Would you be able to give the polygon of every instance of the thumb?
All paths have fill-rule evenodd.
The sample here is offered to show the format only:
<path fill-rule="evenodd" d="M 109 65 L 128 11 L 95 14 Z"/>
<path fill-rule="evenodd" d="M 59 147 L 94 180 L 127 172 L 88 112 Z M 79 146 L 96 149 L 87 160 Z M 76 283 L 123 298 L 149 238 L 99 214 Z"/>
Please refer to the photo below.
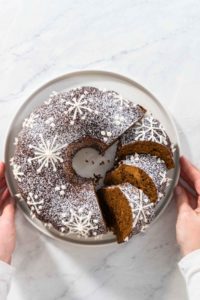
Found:
<path fill-rule="evenodd" d="M 192 209 L 189 203 L 189 199 L 187 194 L 184 188 L 179 185 L 175 188 L 175 194 L 177 205 L 178 214 L 179 213 L 185 211 L 185 212 L 188 211 L 192 210 Z"/>
<path fill-rule="evenodd" d="M 200 196 L 198 196 L 197 201 L 197 207 L 200 212 Z"/>

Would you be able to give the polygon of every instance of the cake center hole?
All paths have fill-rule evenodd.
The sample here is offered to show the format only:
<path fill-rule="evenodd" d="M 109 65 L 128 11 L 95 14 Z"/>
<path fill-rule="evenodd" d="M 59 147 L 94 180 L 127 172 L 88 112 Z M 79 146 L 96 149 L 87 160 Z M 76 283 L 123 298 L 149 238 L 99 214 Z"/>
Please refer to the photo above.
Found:
<path fill-rule="evenodd" d="M 73 159 L 72 164 L 73 167 L 77 174 L 85 178 L 95 178 L 100 177 L 99 184 L 98 186 L 101 186 L 103 182 L 106 172 L 112 168 L 114 164 L 114 160 L 117 146 L 116 142 L 102 155 L 96 150 L 92 148 L 84 148 L 77 152 Z"/>

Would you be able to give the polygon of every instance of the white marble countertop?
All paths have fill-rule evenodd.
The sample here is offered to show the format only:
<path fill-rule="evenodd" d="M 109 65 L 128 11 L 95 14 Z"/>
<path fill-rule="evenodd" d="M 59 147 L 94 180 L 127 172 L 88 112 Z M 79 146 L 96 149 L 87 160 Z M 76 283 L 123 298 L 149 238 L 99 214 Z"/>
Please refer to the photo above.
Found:
<path fill-rule="evenodd" d="M 50 1 L 0 0 L 0 62 L 0 159 L 3 159 L 3 149 L 9 125 L 17 110 L 31 93 L 42 84 L 56 76 L 76 70 L 99 69 L 114 71 L 129 76 L 149 88 L 171 112 L 175 118 L 180 136 L 182 153 L 190 157 L 193 162 L 200 166 L 200 140 L 199 136 L 200 120 L 199 80 L 200 76 L 200 2 L 196 0 L 179 0 L 173 1 L 159 0 L 94 0 L 76 1 L 68 0 Z M 177 268 L 179 254 L 175 239 L 175 224 L 176 214 L 174 200 L 162 216 L 149 230 L 147 234 L 138 236 L 122 246 L 114 245 L 89 248 L 53 241 L 39 233 L 27 222 L 18 210 L 17 217 L 17 244 L 13 261 L 16 271 L 8 298 L 10 300 L 93 300 L 132 300 L 187 300 L 184 282 Z"/>

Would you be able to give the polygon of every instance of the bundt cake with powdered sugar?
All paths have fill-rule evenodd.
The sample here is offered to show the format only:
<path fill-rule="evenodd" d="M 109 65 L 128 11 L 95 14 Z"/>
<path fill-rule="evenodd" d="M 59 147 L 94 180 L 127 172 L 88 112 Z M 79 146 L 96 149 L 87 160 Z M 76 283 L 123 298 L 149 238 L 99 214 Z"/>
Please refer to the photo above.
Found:
<path fill-rule="evenodd" d="M 52 226 L 56 229 L 66 234 L 74 233 L 85 237 L 96 236 L 106 232 L 107 230 L 97 198 L 93 179 L 83 178 L 76 173 L 72 166 L 72 160 L 74 156 L 81 148 L 90 147 L 97 149 L 102 154 L 111 145 L 128 129 L 143 117 L 145 109 L 139 105 L 134 104 L 131 100 L 125 99 L 114 91 L 103 91 L 93 87 L 83 87 L 57 93 L 53 93 L 47 101 L 41 106 L 37 108 L 26 118 L 15 142 L 15 149 L 13 157 L 10 162 L 13 169 L 13 173 L 14 177 L 17 182 L 19 194 L 26 202 L 31 212 L 32 216 L 37 218 L 42 221 L 45 225 Z"/>
<path fill-rule="evenodd" d="M 53 92 L 43 105 L 37 108 L 24 120 L 22 128 L 15 141 L 15 150 L 10 162 L 18 188 L 18 196 L 25 201 L 30 209 L 31 216 L 40 219 L 45 226 L 52 227 L 65 235 L 74 234 L 87 238 L 100 236 L 110 229 L 116 234 L 118 242 L 126 241 L 133 235 L 145 229 L 154 218 L 156 206 L 160 199 L 165 195 L 166 189 L 170 181 L 167 174 L 167 170 L 174 167 L 171 141 L 160 122 L 151 115 L 146 115 L 146 109 L 129 100 L 124 98 L 115 91 L 103 90 L 93 87 L 81 87 L 59 93 Z M 74 169 L 72 161 L 76 153 L 83 148 L 93 148 L 103 155 L 116 140 L 118 142 L 117 151 L 115 157 L 115 166 L 106 174 L 103 187 L 97 191 L 95 178 L 86 178 L 79 175 Z"/>

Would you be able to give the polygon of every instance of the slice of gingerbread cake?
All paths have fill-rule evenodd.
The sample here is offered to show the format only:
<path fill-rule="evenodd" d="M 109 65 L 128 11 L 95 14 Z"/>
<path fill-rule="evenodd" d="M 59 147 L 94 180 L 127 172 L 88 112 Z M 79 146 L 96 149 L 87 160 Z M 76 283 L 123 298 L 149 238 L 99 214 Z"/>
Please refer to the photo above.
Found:
<path fill-rule="evenodd" d="M 105 220 L 107 220 L 107 224 L 109 224 L 109 228 L 116 234 L 118 243 L 121 243 L 125 241 L 128 241 L 131 236 L 139 232 L 144 231 L 150 222 L 154 219 L 155 213 L 155 204 L 150 201 L 143 191 L 139 189 L 128 183 L 103 188 L 99 191 L 100 205 L 101 205 Z"/>

